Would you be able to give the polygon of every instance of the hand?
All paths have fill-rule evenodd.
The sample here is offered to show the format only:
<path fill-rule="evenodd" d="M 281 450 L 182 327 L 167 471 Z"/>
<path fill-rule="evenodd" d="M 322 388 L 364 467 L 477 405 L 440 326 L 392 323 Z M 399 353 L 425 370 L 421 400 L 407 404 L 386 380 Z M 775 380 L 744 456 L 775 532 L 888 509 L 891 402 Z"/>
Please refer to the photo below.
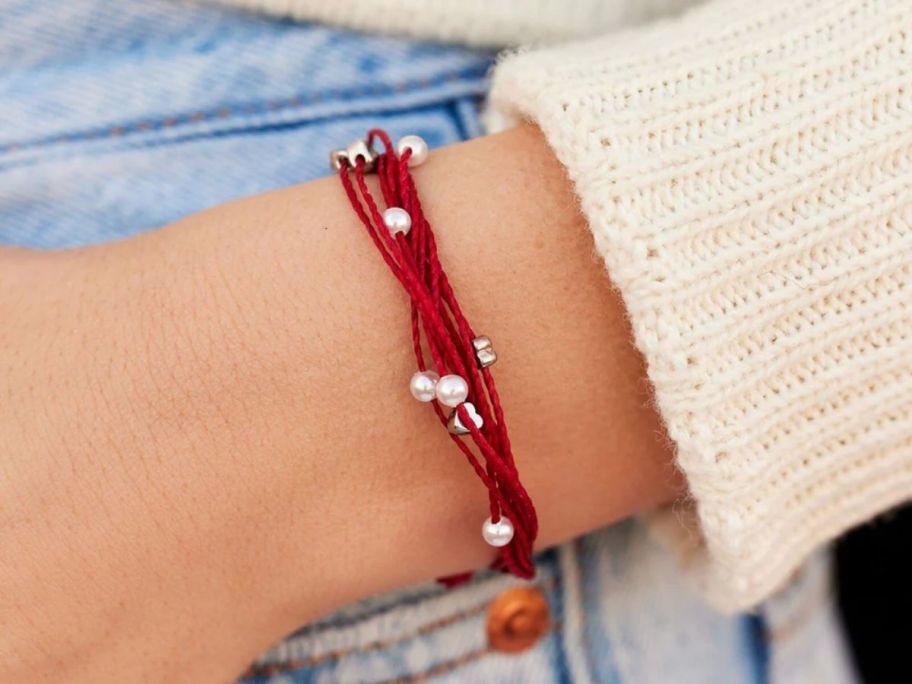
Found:
<path fill-rule="evenodd" d="M 407 300 L 358 223 L 334 177 L 214 208 L 126 242 L 58 253 L 0 252 L 0 622 L 0 681 L 222 681 L 235 676 L 269 644 L 309 620 L 367 594 L 485 565 L 494 557 L 478 533 L 486 512 L 485 491 L 428 408 L 411 399 L 406 385 L 413 370 Z M 539 510 L 542 548 L 675 498 L 683 488 L 649 395 L 641 359 L 632 344 L 622 305 L 592 252 L 591 240 L 563 171 L 536 129 L 525 128 L 437 151 L 415 174 L 448 271 L 474 328 L 493 339 L 500 358 L 495 370 L 521 475 Z"/>

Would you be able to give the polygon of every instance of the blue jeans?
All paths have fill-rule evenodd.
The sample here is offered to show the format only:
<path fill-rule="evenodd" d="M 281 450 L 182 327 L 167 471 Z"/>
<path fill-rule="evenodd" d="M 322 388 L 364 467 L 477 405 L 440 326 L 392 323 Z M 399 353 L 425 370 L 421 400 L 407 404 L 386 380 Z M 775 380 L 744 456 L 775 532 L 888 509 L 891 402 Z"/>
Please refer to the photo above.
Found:
<path fill-rule="evenodd" d="M 479 134 L 478 111 L 492 54 L 275 21 L 199 5 L 152 0 L 112 3 L 101 0 L 7 0 L 0 17 L 0 242 L 45 248 L 94 243 L 138 233 L 227 200 L 327 174 L 327 151 L 379 125 L 396 137 L 413 131 L 437 146 Z M 536 625 L 496 626 L 506 610 L 497 598 L 524 582 L 491 572 L 449 592 L 433 583 L 365 600 L 300 630 L 257 660 L 245 676 L 245 682 L 520 682 L 837 683 L 852 681 L 828 589 L 826 557 L 815 558 L 790 586 L 752 615 L 722 616 L 708 609 L 685 584 L 676 565 L 639 522 L 629 521 L 540 555 L 531 589 L 544 611 Z"/>

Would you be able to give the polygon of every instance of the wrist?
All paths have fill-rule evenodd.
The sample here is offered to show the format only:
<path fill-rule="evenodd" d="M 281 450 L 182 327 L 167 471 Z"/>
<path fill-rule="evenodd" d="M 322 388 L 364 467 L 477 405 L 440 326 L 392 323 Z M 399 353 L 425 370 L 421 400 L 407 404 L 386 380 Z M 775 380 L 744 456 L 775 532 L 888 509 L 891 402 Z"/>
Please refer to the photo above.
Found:
<path fill-rule="evenodd" d="M 350 211 L 335 178 L 261 198 L 263 206 L 244 204 L 208 223 L 235 229 L 247 239 L 264 215 L 275 215 L 268 241 L 269 253 L 258 258 L 265 272 L 285 274 L 275 289 L 256 287 L 267 275 L 253 277 L 238 292 L 257 291 L 261 304 L 239 308 L 291 322 L 275 344 L 281 375 L 258 379 L 258 386 L 282 386 L 280 401 L 290 409 L 276 424 L 276 436 L 294 465 L 295 528 L 282 534 L 302 545 L 288 556 L 287 574 L 303 578 L 315 569 L 315 555 L 332 565 L 339 597 L 349 600 L 375 591 L 485 565 L 494 557 L 477 533 L 486 508 L 483 489 L 426 407 L 412 401 L 405 384 L 413 371 L 407 300 Z M 441 258 L 477 331 L 491 336 L 501 354 L 496 370 L 521 472 L 542 512 L 542 546 L 547 546 L 674 498 L 682 488 L 651 400 L 641 359 L 633 346 L 622 304 L 593 255 L 591 240 L 561 167 L 535 129 L 523 129 L 439 151 L 415 174 L 427 214 L 436 227 Z M 320 596 L 302 595 L 299 606 L 310 610 L 329 594 L 320 590 Z M 252 330 L 269 329 L 268 320 L 246 324 Z M 366 560 L 374 568 L 369 579 L 360 571 Z M 223 263 L 223 272 L 236 272 L 240 267 Z M 243 248 L 238 262 L 249 263 Z"/>

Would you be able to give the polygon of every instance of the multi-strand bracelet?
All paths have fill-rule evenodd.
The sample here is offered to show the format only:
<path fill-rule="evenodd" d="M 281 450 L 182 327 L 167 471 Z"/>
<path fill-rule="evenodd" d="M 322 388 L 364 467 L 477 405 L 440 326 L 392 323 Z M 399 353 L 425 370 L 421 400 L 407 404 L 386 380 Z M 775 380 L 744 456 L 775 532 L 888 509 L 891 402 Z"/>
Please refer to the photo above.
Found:
<path fill-rule="evenodd" d="M 440 420 L 488 490 L 490 515 L 482 525 L 483 540 L 500 551 L 495 567 L 527 579 L 534 574 L 532 551 L 538 528 L 535 508 L 520 480 L 513 457 L 502 409 L 490 367 L 498 359 L 489 337 L 475 334 L 460 308 L 451 285 L 439 261 L 433 232 L 424 214 L 410 169 L 428 160 L 428 144 L 418 136 L 404 136 L 395 147 L 384 130 L 369 130 L 367 137 L 331 153 L 331 161 L 357 215 L 394 276 L 400 281 L 411 299 L 411 323 L 412 341 L 418 369 L 409 382 L 410 394 L 419 401 L 431 403 Z M 381 210 L 371 193 L 365 176 L 375 172 L 386 209 Z M 386 150 L 379 154 L 373 147 L 378 140 Z"/>

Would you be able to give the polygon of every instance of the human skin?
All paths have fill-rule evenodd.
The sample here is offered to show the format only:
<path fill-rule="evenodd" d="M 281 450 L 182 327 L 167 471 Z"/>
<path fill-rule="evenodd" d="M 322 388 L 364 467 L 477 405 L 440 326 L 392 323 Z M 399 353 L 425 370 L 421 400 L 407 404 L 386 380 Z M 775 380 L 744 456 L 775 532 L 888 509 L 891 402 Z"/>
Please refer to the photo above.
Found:
<path fill-rule="evenodd" d="M 0 681 L 229 681 L 273 642 L 297 627 L 358 597 L 489 564 L 495 553 L 480 538 L 487 494 L 428 406 L 413 401 L 406 386 L 414 370 L 407 299 L 352 213 L 337 178 L 329 178 L 216 207 L 136 238 L 91 248 L 44 254 L 9 248 L 0 255 Z M 521 476 L 539 511 L 540 549 L 674 499 L 683 492 L 620 301 L 603 270 L 565 174 L 536 129 L 526 127 L 437 151 L 414 173 L 447 270 L 474 329 L 492 338 L 500 360 L 494 368 Z"/>

